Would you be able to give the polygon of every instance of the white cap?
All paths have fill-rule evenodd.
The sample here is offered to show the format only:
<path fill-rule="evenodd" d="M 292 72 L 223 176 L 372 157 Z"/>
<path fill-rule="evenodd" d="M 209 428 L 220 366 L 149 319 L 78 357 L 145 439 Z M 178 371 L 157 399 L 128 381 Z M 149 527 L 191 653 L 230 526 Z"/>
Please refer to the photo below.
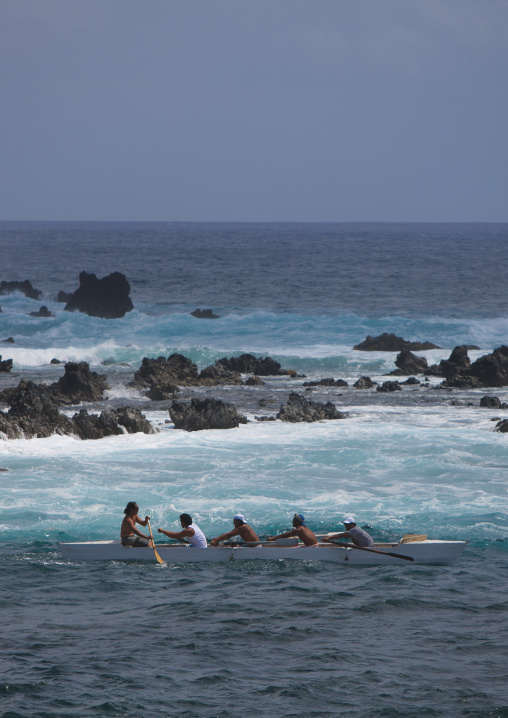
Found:
<path fill-rule="evenodd" d="M 354 518 L 352 516 L 348 515 L 343 518 L 343 523 L 346 524 L 352 524 L 356 523 Z"/>
<path fill-rule="evenodd" d="M 242 514 L 237 514 L 233 516 L 234 520 L 239 520 L 243 522 L 245 522 L 244 515 Z"/>

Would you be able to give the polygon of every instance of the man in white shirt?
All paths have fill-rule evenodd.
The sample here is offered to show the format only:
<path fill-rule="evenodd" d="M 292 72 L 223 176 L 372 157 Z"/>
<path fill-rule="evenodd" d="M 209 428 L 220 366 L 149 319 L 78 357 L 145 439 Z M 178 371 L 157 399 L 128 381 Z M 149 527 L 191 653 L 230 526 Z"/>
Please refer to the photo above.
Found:
<path fill-rule="evenodd" d="M 184 543 L 188 542 L 192 547 L 207 548 L 207 541 L 205 535 L 197 525 L 193 523 L 192 517 L 188 514 L 184 513 L 179 516 L 182 530 L 178 532 L 165 530 L 161 528 L 158 528 L 158 532 L 164 534 L 170 538 L 178 540 Z"/>
<path fill-rule="evenodd" d="M 374 544 L 372 537 L 365 531 L 356 525 L 354 518 L 350 516 L 346 516 L 343 520 L 346 528 L 345 532 L 327 536 L 322 538 L 321 541 L 325 542 L 343 538 L 350 538 L 356 546 L 363 547 L 372 547 Z"/>

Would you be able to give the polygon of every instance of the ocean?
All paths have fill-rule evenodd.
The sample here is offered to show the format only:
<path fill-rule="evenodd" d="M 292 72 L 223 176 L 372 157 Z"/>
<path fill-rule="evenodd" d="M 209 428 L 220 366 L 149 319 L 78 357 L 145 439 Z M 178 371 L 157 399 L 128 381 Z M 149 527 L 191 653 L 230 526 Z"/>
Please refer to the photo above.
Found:
<path fill-rule="evenodd" d="M 65 370 L 50 360 L 89 362 L 91 369 L 107 376 L 110 388 L 104 401 L 86 407 L 91 412 L 128 404 L 139 408 L 159 431 L 84 442 L 69 436 L 0 442 L 0 600 L 2 623 L 0 662 L 0 718 L 61 718 L 101 716 L 183 718 L 339 718 L 431 718 L 435 717 L 508 718 L 508 495 L 508 435 L 493 431 L 497 419 L 507 417 L 506 411 L 479 407 L 484 394 L 508 403 L 508 389 L 440 390 L 440 379 L 387 394 L 352 387 L 361 375 L 383 383 L 395 367 L 396 352 L 361 352 L 352 348 L 367 337 L 389 332 L 413 341 L 430 341 L 441 348 L 414 353 L 433 363 L 449 356 L 454 346 L 468 344 L 472 361 L 508 341 L 508 224 L 42 223 L 0 222 L 0 280 L 29 280 L 43 295 L 36 301 L 18 293 L 0 296 L 0 355 L 13 359 L 12 373 L 0 373 L 0 390 L 27 378 L 47 384 L 57 380 Z M 174 565 L 72 562 L 61 558 L 59 542 L 117 538 L 126 502 L 136 500 L 155 528 L 177 529 L 179 513 L 188 512 L 209 538 L 231 529 L 233 513 L 241 512 L 261 536 L 288 529 L 294 512 L 303 513 L 314 531 L 342 530 L 341 517 L 351 513 L 377 540 L 394 540 L 407 532 L 470 541 L 458 562 L 451 566 L 348 566 L 288 561 Z M 236 429 L 188 433 L 174 428 L 169 415 L 170 401 L 152 402 L 128 385 L 144 357 L 166 356 L 181 352 L 202 369 L 222 357 L 247 353 L 272 357 L 301 377 L 267 377 L 264 386 L 183 389 L 180 398 L 215 397 L 233 403 L 250 421 Z M 76 290 L 82 270 L 104 276 L 117 270 L 126 275 L 135 309 L 120 319 L 101 319 L 64 311 L 57 292 Z M 348 418 L 307 424 L 255 421 L 255 416 L 274 415 L 292 390 L 336 405 Z M 303 387 L 303 382 L 329 377 L 347 380 L 348 387 Z M 211 308 L 219 319 L 196 319 L 189 312 Z M 31 316 L 43 304 L 55 315 L 49 319 Z"/>

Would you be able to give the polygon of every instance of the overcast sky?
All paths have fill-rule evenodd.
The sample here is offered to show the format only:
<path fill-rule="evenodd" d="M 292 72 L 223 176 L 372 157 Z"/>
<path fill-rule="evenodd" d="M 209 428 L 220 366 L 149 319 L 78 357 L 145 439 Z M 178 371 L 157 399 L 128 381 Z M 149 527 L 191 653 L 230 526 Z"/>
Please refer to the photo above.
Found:
<path fill-rule="evenodd" d="M 0 0 L 0 91 L 1 103 L 0 220 L 365 221 L 508 221 L 508 0 Z"/>

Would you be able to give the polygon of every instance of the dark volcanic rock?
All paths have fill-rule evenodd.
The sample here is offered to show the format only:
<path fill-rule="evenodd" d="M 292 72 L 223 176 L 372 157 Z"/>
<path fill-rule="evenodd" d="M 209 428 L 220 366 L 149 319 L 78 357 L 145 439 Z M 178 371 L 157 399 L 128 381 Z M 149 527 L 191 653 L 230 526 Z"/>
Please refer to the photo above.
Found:
<path fill-rule="evenodd" d="M 243 383 L 240 373 L 228 370 L 223 364 L 218 361 L 215 364 L 204 369 L 200 373 L 198 377 L 198 383 L 207 386 L 234 384 L 238 385 Z"/>
<path fill-rule="evenodd" d="M 346 418 L 346 415 L 338 411 L 334 405 L 330 402 L 324 404 L 311 401 L 300 395 L 294 392 L 290 392 L 287 403 L 281 405 L 277 418 L 283 421 L 295 423 L 298 422 L 312 422 L 321 420 L 340 419 Z"/>
<path fill-rule="evenodd" d="M 504 433 L 508 433 L 508 419 L 503 419 L 496 424 L 495 431 L 498 432 Z"/>
<path fill-rule="evenodd" d="M 94 274 L 82 271 L 79 276 L 80 285 L 65 306 L 66 311 L 79 311 L 95 317 L 108 318 L 119 318 L 123 316 L 134 308 L 130 296 L 130 286 L 125 276 L 119 272 L 115 272 L 101 279 Z"/>
<path fill-rule="evenodd" d="M 15 343 L 15 341 L 13 337 L 12 336 L 7 338 L 3 341 L 6 343 Z"/>
<path fill-rule="evenodd" d="M 59 414 L 57 405 L 55 404 L 47 387 L 37 385 L 30 381 L 22 380 L 17 388 L 10 393 L 9 401 L 11 408 L 7 414 L 0 413 L 0 432 L 4 433 L 10 439 L 16 438 L 49 437 L 55 433 L 66 434 L 74 434 L 73 423 L 66 417 Z"/>
<path fill-rule="evenodd" d="M 495 396 L 484 396 L 480 401 L 480 407 L 491 408 L 496 408 L 504 410 L 508 409 L 508 403 L 501 402 L 499 398 Z"/>
<path fill-rule="evenodd" d="M 70 292 L 66 292 L 62 290 L 60 290 L 57 296 L 56 301 L 61 303 L 65 303 L 69 302 L 72 298 L 74 293 Z"/>
<path fill-rule="evenodd" d="M 113 435 L 140 433 L 151 434 L 157 432 L 138 409 L 127 407 L 122 407 L 115 410 L 110 409 L 103 411 L 100 415 L 88 414 L 87 410 L 83 409 L 78 413 L 75 414 L 72 420 L 76 434 L 83 439 L 98 439 Z"/>
<path fill-rule="evenodd" d="M 295 373 L 291 370 L 283 370 L 280 364 L 270 357 L 258 358 L 251 354 L 244 354 L 238 357 L 222 358 L 217 361 L 230 371 L 244 373 L 253 374 L 259 376 L 278 376 Z"/>
<path fill-rule="evenodd" d="M 11 371 L 13 364 L 13 360 L 11 359 L 2 360 L 2 356 L 0 354 L 0 372 L 3 373 L 7 373 Z"/>
<path fill-rule="evenodd" d="M 88 363 L 84 362 L 70 362 L 65 364 L 65 374 L 56 382 L 50 385 L 49 389 L 54 400 L 60 404 L 78 404 L 84 401 L 88 402 L 99 401 L 103 399 L 103 392 L 109 388 L 105 375 L 100 375 L 95 372 L 90 371 Z"/>
<path fill-rule="evenodd" d="M 407 350 L 418 351 L 432 349 L 438 349 L 439 347 L 429 342 L 411 342 L 390 333 L 384 333 L 377 337 L 368 336 L 363 342 L 354 346 L 354 350 L 371 351 L 398 351 Z"/>
<path fill-rule="evenodd" d="M 182 429 L 188 431 L 195 431 L 209 429 L 228 429 L 238 427 L 240 423 L 247 423 L 246 417 L 239 414 L 236 408 L 232 405 L 219 400 L 210 398 L 202 400 L 194 398 L 190 404 L 185 404 L 174 402 L 169 410 L 170 416 L 174 424 L 176 429 Z"/>
<path fill-rule="evenodd" d="M 408 349 L 403 349 L 398 355 L 395 361 L 395 365 L 399 368 L 389 373 L 392 375 L 406 375 L 423 374 L 427 373 L 428 367 L 427 360 L 423 357 L 419 357 L 414 354 Z"/>
<path fill-rule="evenodd" d="M 479 358 L 471 365 L 470 372 L 472 376 L 477 378 L 483 387 L 499 387 L 508 385 L 508 346 L 501 346 L 493 351 L 492 353 Z"/>
<path fill-rule="evenodd" d="M 37 300 L 41 296 L 42 292 L 34 288 L 29 280 L 22 281 L 0 281 L 0 295 L 11 294 L 18 291 L 24 294 L 26 297 Z"/>
<path fill-rule="evenodd" d="M 148 396 L 153 400 L 159 400 L 171 398 L 178 390 L 179 385 L 184 386 L 196 385 L 198 377 L 198 369 L 196 364 L 186 357 L 180 354 L 175 353 L 166 358 L 162 356 L 156 359 L 144 358 L 139 370 L 134 373 L 132 385 L 139 389 L 149 388 Z"/>
<path fill-rule="evenodd" d="M 210 309 L 201 310 L 203 309 L 197 309 L 192 312 L 191 311 L 191 315 L 197 318 L 208 319 L 214 319 L 219 318 L 219 316 L 213 313 L 214 312 Z"/>
<path fill-rule="evenodd" d="M 322 386 L 331 387 L 347 387 L 348 383 L 341 379 L 336 380 L 332 378 L 326 378 L 316 381 L 304 382 L 303 385 L 305 387 Z"/>
<path fill-rule="evenodd" d="M 48 310 L 47 306 L 44 305 L 40 307 L 40 309 L 36 312 L 30 312 L 29 315 L 33 317 L 48 318 L 54 317 L 55 315 L 51 312 Z"/>
<path fill-rule="evenodd" d="M 376 382 L 373 382 L 370 377 L 366 376 L 362 376 L 356 382 L 355 381 L 354 388 L 361 389 L 369 389 L 373 388 L 376 384 Z"/>
<path fill-rule="evenodd" d="M 259 376 L 256 376 L 252 375 L 245 381 L 245 385 L 250 386 L 258 386 L 265 385 L 265 384 Z"/>
<path fill-rule="evenodd" d="M 377 386 L 376 391 L 381 392 L 387 393 L 395 391 L 401 391 L 402 389 L 401 385 L 397 382 L 391 381 L 386 381 L 381 386 Z"/>
<path fill-rule="evenodd" d="M 471 363 L 468 354 L 468 348 L 465 344 L 454 348 L 450 356 L 447 360 L 441 360 L 440 365 L 433 365 L 429 367 L 427 373 L 434 376 L 442 376 L 448 379 L 453 379 L 459 375 L 465 375 L 469 374 Z"/>

